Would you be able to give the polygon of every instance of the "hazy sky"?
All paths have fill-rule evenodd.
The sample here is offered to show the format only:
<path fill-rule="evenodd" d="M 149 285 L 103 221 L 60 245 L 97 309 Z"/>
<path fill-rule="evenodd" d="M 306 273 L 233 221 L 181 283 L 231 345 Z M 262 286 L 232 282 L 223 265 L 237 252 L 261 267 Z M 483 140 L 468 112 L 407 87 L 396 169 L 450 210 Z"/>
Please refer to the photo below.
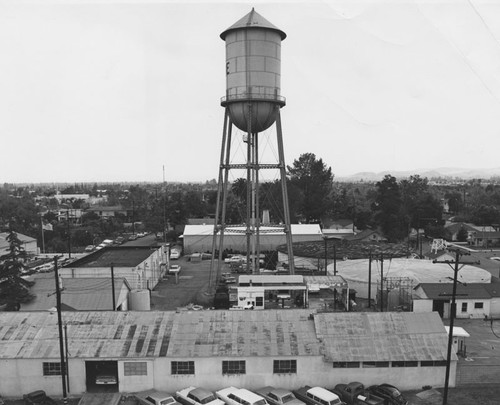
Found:
<path fill-rule="evenodd" d="M 218 35 L 255 7 L 256 11 L 288 35 L 282 44 L 282 93 L 288 103 L 281 111 L 286 161 L 289 165 L 305 151 L 322 158 L 337 177 L 364 171 L 403 170 L 443 167 L 491 168 L 500 166 L 500 1 L 417 1 L 296 1 L 292 2 L 80 1 L 44 1 L 0 0 L 0 182 L 163 181 L 163 166 L 166 181 L 202 181 L 217 178 L 224 111 L 219 102 L 225 91 L 225 45 Z M 274 149 L 263 141 L 262 148 Z"/>

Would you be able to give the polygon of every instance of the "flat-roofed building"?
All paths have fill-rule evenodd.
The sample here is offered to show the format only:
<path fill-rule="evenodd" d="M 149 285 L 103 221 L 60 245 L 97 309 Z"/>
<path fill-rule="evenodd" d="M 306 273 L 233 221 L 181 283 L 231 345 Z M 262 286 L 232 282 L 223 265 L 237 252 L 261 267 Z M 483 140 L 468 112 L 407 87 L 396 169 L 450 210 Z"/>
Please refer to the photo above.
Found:
<path fill-rule="evenodd" d="M 166 270 L 166 265 L 168 262 L 168 256 L 167 249 L 163 246 L 159 247 L 139 246 L 113 246 L 100 249 L 77 260 L 59 269 L 59 273 L 62 278 L 111 278 L 113 269 L 114 276 L 125 278 L 132 289 L 153 289 L 161 279 Z"/>
<path fill-rule="evenodd" d="M 153 388 L 172 392 L 188 386 L 201 386 L 213 391 L 232 385 L 252 389 L 267 385 L 293 389 L 305 384 L 329 387 L 334 383 L 361 381 L 366 385 L 390 382 L 402 389 L 416 389 L 425 385 L 444 386 L 447 334 L 438 313 L 316 313 L 307 308 L 298 310 L 234 311 L 225 310 L 168 312 L 149 311 L 107 312 L 99 311 L 63 312 L 62 321 L 67 332 L 69 367 L 69 380 L 72 396 L 100 388 L 94 383 L 100 370 L 106 370 L 118 382 L 105 389 L 130 392 Z M 56 315 L 49 312 L 0 312 L 0 392 L 6 396 L 14 396 L 42 388 L 50 395 L 61 395 L 59 344 Z M 450 387 L 455 385 L 457 356 L 452 353 Z"/>

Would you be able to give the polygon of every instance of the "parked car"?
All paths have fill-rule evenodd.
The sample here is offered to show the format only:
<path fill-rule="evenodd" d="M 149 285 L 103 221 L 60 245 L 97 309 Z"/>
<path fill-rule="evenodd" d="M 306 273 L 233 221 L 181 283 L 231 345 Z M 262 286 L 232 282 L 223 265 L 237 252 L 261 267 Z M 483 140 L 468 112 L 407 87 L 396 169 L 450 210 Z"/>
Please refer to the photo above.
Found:
<path fill-rule="evenodd" d="M 125 238 L 121 236 L 118 237 L 114 240 L 114 244 L 119 245 L 123 244 L 125 240 Z"/>
<path fill-rule="evenodd" d="M 246 261 L 246 256 L 238 255 L 234 255 L 229 257 L 228 257 L 223 261 L 226 263 L 230 263 L 228 264 L 234 263 L 238 264 L 239 263 L 245 263 Z"/>
<path fill-rule="evenodd" d="M 367 391 L 362 383 L 358 382 L 352 382 L 348 384 L 337 384 L 333 390 L 330 390 L 337 394 L 341 399 L 343 401 L 350 405 L 385 405 L 385 399 Z"/>
<path fill-rule="evenodd" d="M 95 246 L 93 245 L 87 245 L 85 248 L 85 252 L 91 252 L 95 250 Z"/>
<path fill-rule="evenodd" d="M 261 396 L 246 389 L 241 389 L 234 387 L 229 387 L 223 389 L 216 392 L 216 396 L 226 403 L 228 405 L 268 405 L 267 401 Z"/>
<path fill-rule="evenodd" d="M 180 258 L 181 254 L 181 252 L 180 251 L 176 249 L 172 249 L 170 253 L 170 259 L 175 260 Z"/>
<path fill-rule="evenodd" d="M 23 394 L 24 404 L 27 405 L 55 405 L 57 404 L 55 400 L 46 395 L 45 391 L 41 390 L 37 390 L 24 395 Z"/>
<path fill-rule="evenodd" d="M 111 374 L 97 374 L 95 380 L 95 384 L 98 385 L 113 385 L 117 384 L 117 377 Z"/>
<path fill-rule="evenodd" d="M 137 239 L 139 237 L 135 234 L 131 235 L 128 237 L 129 242 L 130 241 L 133 241 Z"/>
<path fill-rule="evenodd" d="M 181 269 L 181 266 L 179 265 L 174 264 L 170 265 L 168 272 L 170 274 L 179 274 Z"/>
<path fill-rule="evenodd" d="M 169 392 L 159 391 L 151 389 L 133 394 L 140 404 L 149 405 L 180 405 Z"/>
<path fill-rule="evenodd" d="M 341 400 L 338 395 L 322 387 L 315 386 L 317 387 L 304 386 L 304 387 L 298 389 L 293 391 L 293 392 L 298 399 L 304 402 L 309 405 L 346 405 Z"/>
<path fill-rule="evenodd" d="M 399 389 L 392 385 L 385 383 L 384 384 L 372 386 L 368 388 L 369 392 L 374 394 L 385 399 L 387 404 L 388 405 L 407 405 L 408 402 Z"/>
<path fill-rule="evenodd" d="M 296 398 L 294 394 L 290 391 L 285 389 L 272 387 L 273 386 L 268 386 L 261 388 L 257 389 L 255 392 L 265 398 L 270 405 L 285 405 L 283 404 L 292 405 L 304 405 L 304 402 Z"/>
<path fill-rule="evenodd" d="M 185 405 L 224 405 L 224 402 L 216 397 L 214 393 L 203 388 L 195 387 L 191 386 L 176 392 L 176 397 L 179 402 Z"/>

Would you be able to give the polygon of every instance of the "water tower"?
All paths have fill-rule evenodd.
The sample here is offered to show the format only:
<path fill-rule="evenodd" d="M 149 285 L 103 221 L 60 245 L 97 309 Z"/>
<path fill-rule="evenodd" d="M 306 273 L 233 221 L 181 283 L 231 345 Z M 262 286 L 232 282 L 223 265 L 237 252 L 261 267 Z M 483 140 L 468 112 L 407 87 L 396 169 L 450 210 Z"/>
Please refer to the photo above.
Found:
<path fill-rule="evenodd" d="M 218 187 L 210 279 L 210 285 L 213 287 L 220 272 L 225 233 L 243 232 L 246 236 L 246 271 L 254 273 L 259 273 L 260 236 L 266 233 L 284 232 L 288 251 L 290 274 L 294 274 L 291 229 L 286 178 L 280 110 L 285 104 L 285 98 L 280 95 L 281 67 L 281 42 L 287 35 L 253 10 L 219 35 L 226 42 L 226 94 L 220 101 L 225 110 L 218 182 Z M 279 171 L 283 209 L 283 217 L 278 225 L 261 227 L 259 200 L 259 171 L 269 169 Z M 226 212 L 230 170 L 244 170 L 246 174 L 246 222 L 238 227 L 226 224 Z M 277 157 L 274 162 L 261 162 L 259 155 L 259 134 L 274 125 L 276 130 Z M 231 163 L 231 144 L 234 126 L 243 132 L 243 141 L 246 145 L 246 160 L 241 163 Z M 218 251 L 218 265 L 215 260 L 215 252 Z"/>

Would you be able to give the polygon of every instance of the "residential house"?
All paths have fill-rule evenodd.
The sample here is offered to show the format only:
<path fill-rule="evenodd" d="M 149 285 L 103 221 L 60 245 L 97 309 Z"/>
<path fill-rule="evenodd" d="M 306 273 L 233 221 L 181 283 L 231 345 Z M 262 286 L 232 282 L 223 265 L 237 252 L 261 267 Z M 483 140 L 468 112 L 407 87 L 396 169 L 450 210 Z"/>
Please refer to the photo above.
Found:
<path fill-rule="evenodd" d="M 38 254 L 38 247 L 36 239 L 20 233 L 16 233 L 18 238 L 21 242 L 24 249 L 28 255 L 33 256 Z M 7 238 L 9 234 L 8 232 L 2 232 L 0 235 L 0 256 L 8 252 L 10 246 Z"/>
<path fill-rule="evenodd" d="M 500 316 L 500 283 L 458 283 L 456 287 L 456 318 L 473 318 L 496 317 Z M 437 311 L 442 318 L 449 318 L 452 298 L 453 287 L 453 283 L 420 283 L 414 288 L 413 301 L 413 312 L 428 312 Z"/>

